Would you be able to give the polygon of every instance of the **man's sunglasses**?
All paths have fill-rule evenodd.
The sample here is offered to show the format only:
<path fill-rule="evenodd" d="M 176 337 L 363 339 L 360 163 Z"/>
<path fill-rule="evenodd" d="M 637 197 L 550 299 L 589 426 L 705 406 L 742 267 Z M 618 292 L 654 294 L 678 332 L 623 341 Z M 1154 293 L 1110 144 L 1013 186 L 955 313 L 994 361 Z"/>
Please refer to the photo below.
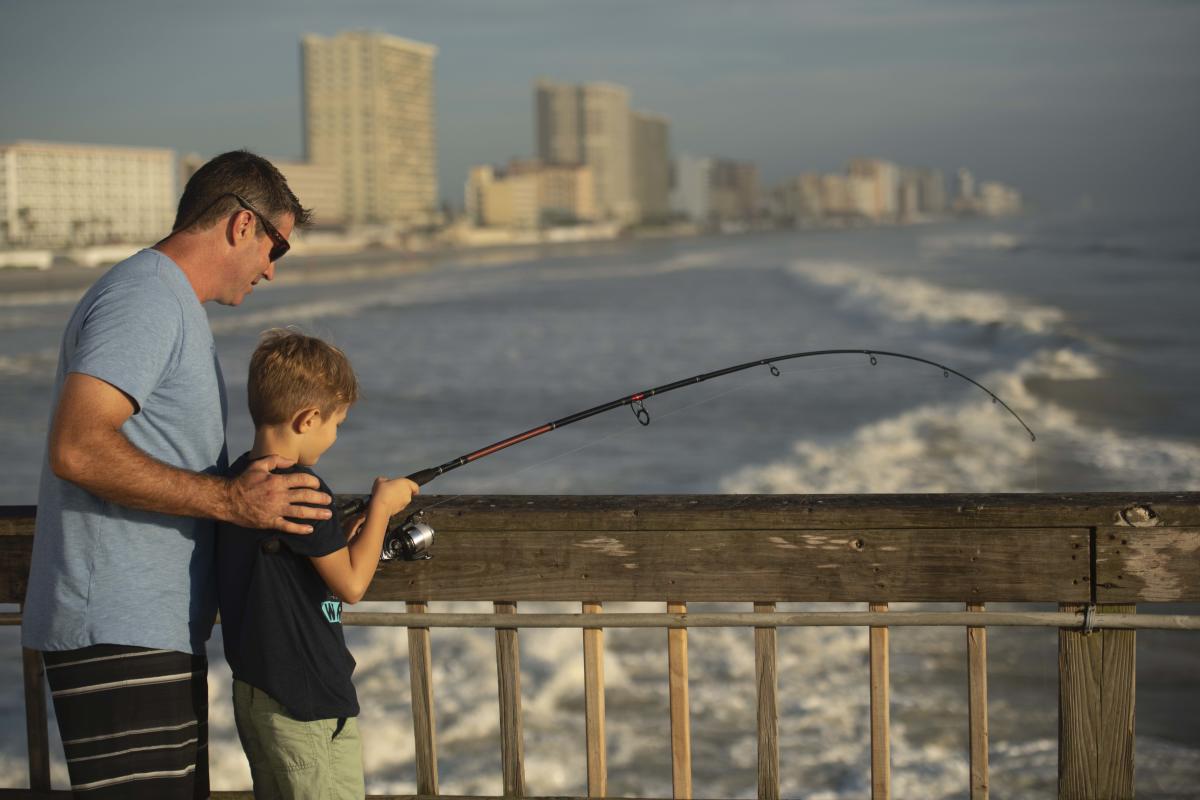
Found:
<path fill-rule="evenodd" d="M 269 260 L 273 262 L 284 256 L 290 249 L 290 244 L 268 220 L 264 215 L 260 212 L 248 201 L 237 193 L 227 192 L 216 197 L 194 218 L 193 222 L 201 217 L 220 200 L 231 195 L 244 209 L 253 213 L 272 242 L 273 246 L 269 254 Z M 180 226 L 183 230 L 189 226 Z"/>
<path fill-rule="evenodd" d="M 227 195 L 234 197 L 242 207 L 254 214 L 273 243 L 268 259 L 273 262 L 283 257 L 290 250 L 290 242 L 281 235 L 274 225 L 248 201 L 236 193 L 231 192 Z"/>

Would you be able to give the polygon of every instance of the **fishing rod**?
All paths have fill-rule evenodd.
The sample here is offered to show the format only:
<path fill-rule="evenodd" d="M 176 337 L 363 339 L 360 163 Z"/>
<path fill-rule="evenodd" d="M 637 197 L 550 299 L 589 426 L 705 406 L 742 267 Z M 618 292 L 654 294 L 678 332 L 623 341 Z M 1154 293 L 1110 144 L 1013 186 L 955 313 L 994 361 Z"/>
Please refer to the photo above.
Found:
<path fill-rule="evenodd" d="M 872 366 L 877 365 L 880 356 L 921 363 L 940 369 L 946 379 L 952 374 L 966 381 L 988 395 L 994 404 L 1002 406 L 1028 433 L 1032 441 L 1036 441 L 1036 434 L 1013 409 L 992 391 L 971 377 L 946 365 L 921 357 L 892 351 L 857 349 L 827 349 L 786 354 L 752 361 L 689 377 L 629 395 L 543 424 L 458 457 L 438 466 L 426 468 L 408 475 L 408 479 L 421 486 L 446 473 L 512 446 L 602 413 L 625 406 L 630 406 L 640 425 L 650 425 L 650 415 L 643 404 L 646 399 L 712 379 L 761 366 L 768 367 L 772 375 L 778 377 L 781 373 L 776 363 L 804 358 L 853 354 L 867 356 Z M 389 531 L 385 538 L 383 559 L 419 560 L 429 558 L 428 550 L 432 544 L 434 532 L 418 511 L 399 526 Z M 365 507 L 366 501 L 358 501 L 348 509 L 349 513 L 356 513 Z"/>

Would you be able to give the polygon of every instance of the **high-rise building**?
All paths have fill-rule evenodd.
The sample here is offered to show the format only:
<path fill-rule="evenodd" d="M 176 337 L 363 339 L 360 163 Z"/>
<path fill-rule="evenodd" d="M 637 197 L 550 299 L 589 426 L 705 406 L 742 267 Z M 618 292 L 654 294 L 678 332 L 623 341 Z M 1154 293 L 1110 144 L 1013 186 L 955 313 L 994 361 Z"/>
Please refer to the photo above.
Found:
<path fill-rule="evenodd" d="M 540 80 L 535 85 L 535 125 L 537 140 L 537 157 L 546 164 L 573 165 L 583 163 L 581 116 L 579 86 Z"/>
<path fill-rule="evenodd" d="M 125 147 L 33 141 L 18 141 L 0 145 L 0 243 L 12 246 L 58 247 L 120 242 L 139 243 L 153 242 L 166 236 L 172 230 L 177 202 L 176 182 L 177 162 L 171 149 Z"/>
<path fill-rule="evenodd" d="M 607 218 L 630 222 L 637 217 L 637 205 L 633 187 L 633 147 L 628 89 L 604 82 L 578 85 L 560 84 L 542 80 L 535 85 L 535 103 L 537 119 L 537 153 L 546 164 L 570 165 L 583 164 L 591 167 L 594 184 L 594 201 L 598 213 Z"/>
<path fill-rule="evenodd" d="M 975 202 L 975 180 L 973 175 L 966 167 L 957 169 L 957 195 L 956 200 L 965 202 L 969 204 Z"/>
<path fill-rule="evenodd" d="M 713 163 L 711 178 L 711 200 L 713 213 L 720 221 L 746 221 L 755 217 L 759 209 L 759 186 L 757 166 L 751 162 L 743 162 L 726 159 L 716 159 Z"/>
<path fill-rule="evenodd" d="M 352 223 L 426 224 L 437 215 L 434 73 L 435 46 L 381 33 L 344 32 L 330 38 L 307 34 L 302 41 L 305 158 L 309 163 L 335 167 L 341 175 L 343 214 Z"/>
<path fill-rule="evenodd" d="M 775 194 L 776 216 L 789 223 L 817 220 L 824 215 L 821 193 L 821 175 L 808 173 L 787 180 L 777 188 Z"/>
<path fill-rule="evenodd" d="M 945 180 L 942 171 L 935 169 L 919 169 L 918 173 L 919 207 L 922 214 L 937 215 L 945 213 L 947 205 Z"/>
<path fill-rule="evenodd" d="M 712 214 L 711 191 L 713 164 L 712 159 L 684 155 L 675 160 L 673 186 L 670 197 L 672 210 L 697 223 L 704 224 L 708 223 Z"/>
<path fill-rule="evenodd" d="M 670 215 L 669 193 L 670 189 L 669 120 L 664 116 L 634 111 L 632 118 L 634 186 L 635 198 L 640 218 L 645 221 L 664 220 Z"/>
<path fill-rule="evenodd" d="M 881 159 L 867 158 L 855 158 L 848 163 L 848 175 L 853 178 L 863 178 L 872 182 L 871 197 L 863 211 L 868 217 L 877 220 L 890 219 L 896 216 L 899 181 L 899 170 L 895 164 Z"/>

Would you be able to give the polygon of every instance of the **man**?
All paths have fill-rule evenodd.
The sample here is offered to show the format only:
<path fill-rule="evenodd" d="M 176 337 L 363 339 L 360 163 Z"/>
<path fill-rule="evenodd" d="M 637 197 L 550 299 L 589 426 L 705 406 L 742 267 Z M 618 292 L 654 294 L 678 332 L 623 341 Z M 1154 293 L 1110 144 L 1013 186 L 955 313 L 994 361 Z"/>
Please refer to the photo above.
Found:
<path fill-rule="evenodd" d="M 206 643 L 216 611 L 213 557 L 215 520 L 297 534 L 312 532 L 305 520 L 329 519 L 329 495 L 319 491 L 317 478 L 304 474 L 273 475 L 271 470 L 292 462 L 268 457 L 234 481 L 219 477 L 227 462 L 224 439 L 227 408 L 225 389 L 203 302 L 239 305 L 261 279 L 271 280 L 293 229 L 307 224 L 309 216 L 276 168 L 262 157 L 241 150 L 218 156 L 198 170 L 185 187 L 171 235 L 112 268 L 83 296 L 66 327 L 59 357 L 46 459 L 42 469 L 32 563 L 22 622 L 23 646 L 42 651 L 75 796 L 93 798 L 191 798 L 208 796 Z"/>

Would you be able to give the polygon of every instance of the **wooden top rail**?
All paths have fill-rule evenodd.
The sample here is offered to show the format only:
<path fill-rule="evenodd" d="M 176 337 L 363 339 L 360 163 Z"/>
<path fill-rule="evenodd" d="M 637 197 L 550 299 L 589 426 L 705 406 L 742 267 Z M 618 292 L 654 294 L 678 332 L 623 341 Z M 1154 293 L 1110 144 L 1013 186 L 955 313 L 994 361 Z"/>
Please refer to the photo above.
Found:
<path fill-rule="evenodd" d="M 372 586 L 367 600 L 654 601 L 685 597 L 690 602 L 903 601 L 1117 603 L 1200 600 L 1200 493 L 1106 494 L 1065 495 L 965 495 L 509 496 L 418 499 L 413 510 L 429 506 L 428 519 L 438 532 L 430 562 L 385 564 Z M 0 508 L 0 603 L 19 603 L 24 595 L 33 526 L 33 507 Z"/>

